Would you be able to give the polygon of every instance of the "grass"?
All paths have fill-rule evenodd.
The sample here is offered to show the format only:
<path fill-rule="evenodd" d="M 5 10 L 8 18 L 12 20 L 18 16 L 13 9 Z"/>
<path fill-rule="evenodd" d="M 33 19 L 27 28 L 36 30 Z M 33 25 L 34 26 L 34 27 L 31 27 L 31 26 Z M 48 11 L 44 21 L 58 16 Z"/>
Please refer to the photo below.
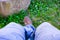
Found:
<path fill-rule="evenodd" d="M 28 15 L 32 20 L 33 21 L 33 25 L 36 27 L 40 24 L 44 22 L 49 22 L 50 23 L 59 29 L 60 29 L 60 0 L 31 0 L 31 3 L 29 7 L 26 11 L 24 10 L 23 10 L 19 12 L 17 13 L 19 14 L 14 14 L 7 17 L 1 17 L 0 15 L 0 28 L 1 28 L 8 24 L 8 23 L 13 22 L 19 23 L 23 25 L 24 25 L 23 21 L 24 17 Z"/>

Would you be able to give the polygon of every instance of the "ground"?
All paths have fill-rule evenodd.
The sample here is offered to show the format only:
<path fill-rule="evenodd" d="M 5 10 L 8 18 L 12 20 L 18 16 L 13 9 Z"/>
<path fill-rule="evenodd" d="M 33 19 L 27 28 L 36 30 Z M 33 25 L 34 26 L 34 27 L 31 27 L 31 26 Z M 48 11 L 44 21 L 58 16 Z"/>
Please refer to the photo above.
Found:
<path fill-rule="evenodd" d="M 24 25 L 23 20 L 25 16 L 29 16 L 32 20 L 33 21 L 33 25 L 36 27 L 40 24 L 44 22 L 49 22 L 50 23 L 59 29 L 60 29 L 60 0 L 31 0 L 31 3 L 28 9 L 27 10 L 23 10 L 19 12 L 16 14 L 11 15 L 7 17 L 4 17 L 0 16 L 0 28 L 4 27 L 6 25 L 11 22 L 14 22 L 19 23 L 23 25 Z"/>

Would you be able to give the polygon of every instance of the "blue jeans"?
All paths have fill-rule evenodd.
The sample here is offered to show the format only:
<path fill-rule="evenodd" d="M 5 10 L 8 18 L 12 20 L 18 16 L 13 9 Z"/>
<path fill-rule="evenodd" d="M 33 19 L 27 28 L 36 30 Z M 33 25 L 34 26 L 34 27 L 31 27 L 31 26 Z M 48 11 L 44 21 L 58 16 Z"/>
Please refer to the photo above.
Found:
<path fill-rule="evenodd" d="M 60 30 L 59 30 L 53 26 L 49 23 L 47 22 L 45 22 L 41 24 L 37 27 L 35 34 L 35 40 L 60 40 Z"/>
<path fill-rule="evenodd" d="M 50 24 L 51 23 L 45 22 L 43 23 L 37 27 L 37 28 L 36 30 L 32 24 L 26 25 L 24 28 L 22 25 L 12 22 L 10 23 L 4 27 L 5 28 L 0 29 L 0 40 L 60 40 L 60 30 L 59 30 Z"/>

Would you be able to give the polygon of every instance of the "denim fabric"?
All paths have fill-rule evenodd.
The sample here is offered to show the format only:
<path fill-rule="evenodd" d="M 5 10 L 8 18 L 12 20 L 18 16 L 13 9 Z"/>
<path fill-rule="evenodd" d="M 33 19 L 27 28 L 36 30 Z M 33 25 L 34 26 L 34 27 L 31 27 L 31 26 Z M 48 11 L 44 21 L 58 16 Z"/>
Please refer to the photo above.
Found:
<path fill-rule="evenodd" d="M 22 26 L 19 24 L 12 22 L 10 23 L 4 27 L 5 28 L 0 29 L 0 40 L 25 40 L 25 32 L 23 26 Z"/>
<path fill-rule="evenodd" d="M 37 27 L 36 32 L 35 32 L 35 29 L 34 26 L 32 24 L 27 25 L 24 27 L 19 24 L 12 22 L 5 26 L 4 28 L 0 29 L 0 40 L 60 40 L 60 30 L 57 29 L 57 28 L 56 28 L 49 23 L 45 22 L 43 23 Z M 34 37 L 36 37 L 34 38 Z M 35 34 L 34 34 L 35 33 Z"/>
<path fill-rule="evenodd" d="M 35 34 L 35 40 L 60 40 L 60 30 L 59 30 L 53 26 L 49 23 L 47 22 L 45 22 L 43 23 L 37 27 Z"/>
<path fill-rule="evenodd" d="M 33 39 L 32 36 L 33 38 L 33 33 L 35 29 L 33 26 L 34 25 L 29 24 L 31 25 L 27 25 L 24 27 L 19 24 L 12 22 L 10 23 L 4 27 L 5 28 L 0 29 L 0 40 L 32 40 Z"/>
<path fill-rule="evenodd" d="M 35 29 L 33 25 L 31 24 L 28 25 L 27 24 L 24 28 L 25 30 L 26 40 L 28 39 L 29 40 L 34 40 L 35 33 L 34 35 L 35 31 Z"/>

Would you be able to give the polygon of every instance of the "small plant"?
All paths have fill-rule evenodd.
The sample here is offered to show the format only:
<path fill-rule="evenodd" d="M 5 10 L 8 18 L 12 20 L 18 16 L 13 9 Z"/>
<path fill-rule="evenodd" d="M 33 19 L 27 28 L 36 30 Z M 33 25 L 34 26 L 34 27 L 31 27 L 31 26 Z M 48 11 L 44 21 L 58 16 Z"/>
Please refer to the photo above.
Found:
<path fill-rule="evenodd" d="M 19 14 L 14 14 L 7 17 L 6 18 L 0 17 L 0 28 L 3 27 L 9 23 L 12 22 L 20 23 L 20 24 L 24 25 L 23 22 L 23 20 L 26 15 L 30 16 L 31 20 L 32 18 L 33 24 L 35 27 L 36 27 L 42 23 L 45 22 L 49 22 L 50 23 L 59 29 L 60 29 L 60 0 L 31 0 L 31 3 L 28 9 L 28 10 L 25 11 L 23 10 L 19 12 L 17 13 Z"/>

